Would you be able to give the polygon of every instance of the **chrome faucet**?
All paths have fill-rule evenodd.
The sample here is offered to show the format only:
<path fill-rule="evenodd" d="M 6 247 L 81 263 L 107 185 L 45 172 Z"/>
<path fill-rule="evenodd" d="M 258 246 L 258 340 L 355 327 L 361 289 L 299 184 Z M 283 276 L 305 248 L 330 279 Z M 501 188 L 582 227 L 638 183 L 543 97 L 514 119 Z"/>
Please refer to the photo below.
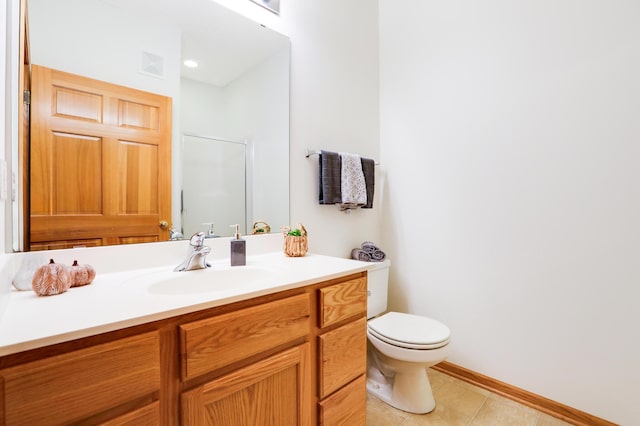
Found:
<path fill-rule="evenodd" d="M 206 257 L 211 251 L 210 247 L 204 245 L 205 236 L 204 232 L 198 232 L 191 237 L 187 257 L 183 262 L 174 269 L 174 271 L 187 271 L 199 269 L 204 269 L 210 265 L 206 263 Z"/>
<path fill-rule="evenodd" d="M 178 240 L 182 240 L 184 237 L 182 233 L 174 228 L 170 228 L 170 240 L 173 241 Z"/>

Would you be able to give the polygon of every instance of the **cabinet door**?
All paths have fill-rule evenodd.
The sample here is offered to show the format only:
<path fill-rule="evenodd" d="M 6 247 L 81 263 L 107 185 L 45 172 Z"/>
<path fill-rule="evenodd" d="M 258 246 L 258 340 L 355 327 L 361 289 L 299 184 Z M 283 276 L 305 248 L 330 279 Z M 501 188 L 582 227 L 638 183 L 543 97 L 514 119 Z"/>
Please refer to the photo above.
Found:
<path fill-rule="evenodd" d="M 319 385 L 320 397 L 323 398 L 327 396 L 366 371 L 366 346 L 367 342 L 366 331 L 366 319 L 362 318 L 319 336 L 320 367 L 319 372 Z"/>
<path fill-rule="evenodd" d="M 306 343 L 275 355 L 186 392 L 182 393 L 182 425 L 226 425 L 230 426 L 261 425 L 306 425 L 310 423 L 311 395 L 309 355 L 309 344 Z"/>

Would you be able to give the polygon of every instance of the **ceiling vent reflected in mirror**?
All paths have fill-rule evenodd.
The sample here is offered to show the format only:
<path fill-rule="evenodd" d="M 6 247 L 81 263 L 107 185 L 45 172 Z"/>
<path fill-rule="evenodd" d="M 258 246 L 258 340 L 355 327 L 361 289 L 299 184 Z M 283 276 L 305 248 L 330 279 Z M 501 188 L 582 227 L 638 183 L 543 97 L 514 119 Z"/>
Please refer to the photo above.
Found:
<path fill-rule="evenodd" d="M 141 51 L 140 55 L 140 72 L 144 74 L 159 78 L 165 78 L 164 69 L 164 57 L 150 52 L 145 51 Z"/>

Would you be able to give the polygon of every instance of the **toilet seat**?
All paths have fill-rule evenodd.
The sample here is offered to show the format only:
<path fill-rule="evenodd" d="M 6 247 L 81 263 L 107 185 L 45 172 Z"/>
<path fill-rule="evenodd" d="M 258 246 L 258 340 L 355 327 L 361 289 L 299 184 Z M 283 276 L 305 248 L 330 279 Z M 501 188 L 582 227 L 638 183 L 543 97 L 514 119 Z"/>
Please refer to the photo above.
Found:
<path fill-rule="evenodd" d="M 389 312 L 381 316 L 368 321 L 367 325 L 369 333 L 382 341 L 392 345 L 408 349 L 427 350 L 440 348 L 448 344 L 450 335 L 450 331 L 447 326 L 433 319 L 421 316 L 403 313 L 393 312 Z"/>

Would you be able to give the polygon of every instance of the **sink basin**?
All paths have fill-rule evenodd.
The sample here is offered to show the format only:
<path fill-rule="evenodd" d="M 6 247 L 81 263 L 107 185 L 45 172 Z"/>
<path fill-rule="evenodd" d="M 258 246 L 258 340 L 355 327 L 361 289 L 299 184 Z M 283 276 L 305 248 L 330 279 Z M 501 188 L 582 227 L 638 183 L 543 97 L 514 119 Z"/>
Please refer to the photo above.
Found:
<path fill-rule="evenodd" d="M 251 266 L 233 267 L 215 265 L 211 268 L 182 272 L 156 272 L 140 278 L 140 282 L 148 284 L 148 292 L 154 294 L 177 295 L 222 291 L 254 284 L 265 281 L 273 271 L 265 268 Z"/>

